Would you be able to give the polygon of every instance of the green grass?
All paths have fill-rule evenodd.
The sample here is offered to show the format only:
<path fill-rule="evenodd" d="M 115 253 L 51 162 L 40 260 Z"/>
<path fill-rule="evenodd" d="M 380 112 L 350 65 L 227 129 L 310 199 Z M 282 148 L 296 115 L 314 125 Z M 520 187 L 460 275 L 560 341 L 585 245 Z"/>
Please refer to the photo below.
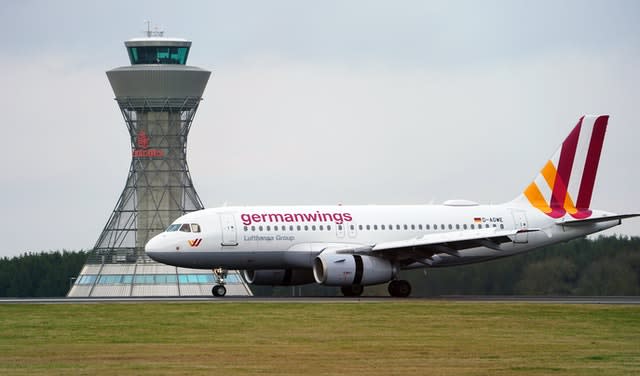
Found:
<path fill-rule="evenodd" d="M 640 307 L 633 306 L 463 303 L 428 301 L 424 302 L 341 303 L 315 304 L 227 303 L 223 304 L 201 303 L 28 305 L 0 305 L 0 374 L 213 374 L 227 375 L 246 374 L 398 375 L 419 374 L 442 375 L 629 375 L 640 373 Z"/>

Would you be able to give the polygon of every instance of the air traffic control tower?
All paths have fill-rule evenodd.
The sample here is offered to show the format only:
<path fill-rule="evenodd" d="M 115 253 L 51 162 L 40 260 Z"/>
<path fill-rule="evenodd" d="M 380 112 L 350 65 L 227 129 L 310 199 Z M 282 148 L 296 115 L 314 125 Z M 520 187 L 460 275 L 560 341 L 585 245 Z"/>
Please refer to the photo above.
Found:
<path fill-rule="evenodd" d="M 186 159 L 187 136 L 210 75 L 209 71 L 186 65 L 191 45 L 189 40 L 163 37 L 162 32 L 148 32 L 145 38 L 136 38 L 125 42 L 131 65 L 117 68 L 106 72 L 131 138 L 132 159 L 125 187 L 105 227 L 97 241 L 84 267 L 68 293 L 68 297 L 111 296 L 179 296 L 210 295 L 215 279 L 212 271 L 180 268 L 157 263 L 145 256 L 144 247 L 147 241 L 165 229 L 178 217 L 189 212 L 202 209 L 203 205 L 193 186 Z M 236 271 L 229 271 L 226 287 L 230 295 L 250 295 L 251 291 Z"/>

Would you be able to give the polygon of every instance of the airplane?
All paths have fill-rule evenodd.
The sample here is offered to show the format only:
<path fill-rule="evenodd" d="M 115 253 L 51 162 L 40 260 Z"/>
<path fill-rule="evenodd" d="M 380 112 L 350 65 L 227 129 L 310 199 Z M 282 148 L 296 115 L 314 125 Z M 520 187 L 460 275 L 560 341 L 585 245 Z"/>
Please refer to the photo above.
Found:
<path fill-rule="evenodd" d="M 400 270 L 453 266 L 481 262 L 514 255 L 598 232 L 621 224 L 623 220 L 640 214 L 616 214 L 590 208 L 594 187 L 609 115 L 582 117 L 550 159 L 544 165 L 534 180 L 514 200 L 498 205 L 483 205 L 467 200 L 449 200 L 440 205 L 288 206 L 224 207 L 205 209 L 189 213 L 177 219 L 163 232 L 150 239 L 145 247 L 146 254 L 157 262 L 187 268 L 213 269 L 216 281 L 211 293 L 218 298 L 226 295 L 225 276 L 228 269 L 242 270 L 243 277 L 251 285 L 285 286 L 315 283 L 327 286 L 339 286 L 344 296 L 360 296 L 365 286 L 388 283 L 388 292 L 393 297 L 408 297 L 411 292 L 410 282 L 397 278 Z"/>

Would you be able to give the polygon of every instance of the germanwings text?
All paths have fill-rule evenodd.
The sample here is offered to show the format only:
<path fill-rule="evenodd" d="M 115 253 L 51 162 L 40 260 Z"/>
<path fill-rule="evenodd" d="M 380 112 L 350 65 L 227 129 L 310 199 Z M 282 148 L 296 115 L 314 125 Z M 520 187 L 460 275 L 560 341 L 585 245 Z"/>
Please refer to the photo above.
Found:
<path fill-rule="evenodd" d="M 307 222 L 334 222 L 335 224 L 339 224 L 352 221 L 352 215 L 349 213 L 321 213 L 319 210 L 314 213 L 265 213 L 241 214 L 241 220 L 244 225 L 250 225 L 256 223 L 276 223 Z"/>

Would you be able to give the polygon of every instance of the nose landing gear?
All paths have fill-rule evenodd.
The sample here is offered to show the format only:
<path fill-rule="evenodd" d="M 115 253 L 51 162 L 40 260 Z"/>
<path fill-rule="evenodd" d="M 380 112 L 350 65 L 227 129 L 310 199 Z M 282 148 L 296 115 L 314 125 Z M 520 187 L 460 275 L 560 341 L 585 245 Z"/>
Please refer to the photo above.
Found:
<path fill-rule="evenodd" d="M 221 268 L 212 269 L 217 283 L 212 287 L 212 295 L 216 297 L 225 297 L 227 290 L 225 286 L 225 279 L 228 273 L 226 269 Z"/>

